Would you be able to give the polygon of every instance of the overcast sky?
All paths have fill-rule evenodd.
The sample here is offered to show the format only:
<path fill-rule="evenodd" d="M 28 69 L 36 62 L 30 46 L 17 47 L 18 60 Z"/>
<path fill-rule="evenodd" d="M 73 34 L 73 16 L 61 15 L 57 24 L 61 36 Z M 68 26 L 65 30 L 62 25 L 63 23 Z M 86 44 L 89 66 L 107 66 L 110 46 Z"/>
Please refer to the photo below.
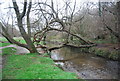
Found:
<path fill-rule="evenodd" d="M 15 11 L 12 9 L 11 10 L 7 7 L 11 6 L 12 7 L 13 3 L 12 5 L 12 0 L 0 0 L 1 5 L 0 6 L 0 17 L 3 19 L 2 17 L 7 18 L 7 16 L 9 16 L 9 14 L 11 14 Z M 70 1 L 71 3 L 72 8 L 73 8 L 75 0 L 53 0 L 55 5 L 58 4 L 58 7 L 62 7 L 64 2 L 66 1 Z M 76 5 L 79 5 L 87 1 L 97 2 L 99 0 L 76 0 Z M 23 6 L 24 5 L 19 4 L 25 0 L 16 0 L 19 6 L 19 10 L 21 8 L 22 10 Z M 34 2 L 41 2 L 39 1 L 45 2 L 46 0 L 31 0 Z M 47 0 L 48 3 L 52 0 Z M 5 14 L 9 13 L 8 14 L 8 15 Z M 28 1 L 30 0 L 26 0 Z M 15 16 L 15 15 L 14 14 L 14 16 Z M 11 24 L 11 21 L 10 22 Z"/>
<path fill-rule="evenodd" d="M 0 17 L 2 18 L 4 16 L 4 18 L 8 18 L 6 17 L 9 16 L 9 13 L 14 12 L 14 11 L 12 8 L 11 11 L 8 9 L 9 5 L 12 6 L 12 0 L 0 0 Z M 54 4 L 58 4 L 59 7 L 63 6 L 63 3 L 66 1 L 71 1 L 71 5 L 73 9 L 74 3 L 75 0 L 53 0 L 54 2 Z M 80 5 L 81 4 L 88 1 L 91 2 L 98 2 L 99 0 L 76 0 L 76 5 Z M 18 3 L 20 8 L 22 9 L 24 7 L 20 6 L 20 2 L 23 2 L 25 0 L 16 0 Z M 100 0 L 101 1 L 108 1 L 106 2 L 113 1 L 120 1 L 120 0 Z M 43 2 L 47 0 L 44 0 L 32 0 L 33 2 L 37 2 L 42 1 L 43 1 Z M 52 0 L 48 0 L 46 1 L 48 2 L 49 2 Z M 4 15 L 5 14 L 7 14 L 8 13 L 8 15 Z M 29 1 L 30 0 L 28 0 L 28 1 Z M 79 7 L 80 6 L 78 6 L 78 7 Z M 14 16 L 15 16 L 15 15 L 14 14 Z M 11 22 L 10 21 L 10 23 L 11 23 Z"/>

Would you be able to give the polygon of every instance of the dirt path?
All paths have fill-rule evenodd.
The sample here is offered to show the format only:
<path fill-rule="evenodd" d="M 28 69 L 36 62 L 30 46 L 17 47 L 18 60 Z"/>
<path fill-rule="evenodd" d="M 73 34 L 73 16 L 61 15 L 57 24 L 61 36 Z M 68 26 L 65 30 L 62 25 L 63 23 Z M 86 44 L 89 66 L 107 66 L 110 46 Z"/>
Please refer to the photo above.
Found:
<path fill-rule="evenodd" d="M 15 45 L 7 45 L 9 46 L 0 47 L 0 53 L 2 53 L 2 49 L 10 47 L 13 47 L 17 49 L 17 50 L 16 54 L 20 54 L 29 53 L 29 52 L 30 51 L 25 48 Z"/>
<path fill-rule="evenodd" d="M 13 45 L 3 46 L 5 47 L 0 47 L 0 53 L 2 53 L 2 49 L 10 47 L 12 47 L 16 48 L 16 54 L 21 54 L 30 53 L 28 52 L 30 51 L 25 48 L 15 45 L 11 44 Z M 3 67 L 4 67 L 4 63 L 6 59 L 6 56 L 0 56 L 0 73 Z"/>

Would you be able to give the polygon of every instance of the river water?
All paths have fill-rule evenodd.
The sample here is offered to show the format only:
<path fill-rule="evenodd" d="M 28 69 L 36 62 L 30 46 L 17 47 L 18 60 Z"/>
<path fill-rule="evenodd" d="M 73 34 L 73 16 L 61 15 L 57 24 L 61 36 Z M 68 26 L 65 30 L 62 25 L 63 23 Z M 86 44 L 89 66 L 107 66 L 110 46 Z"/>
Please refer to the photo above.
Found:
<path fill-rule="evenodd" d="M 78 48 L 67 47 L 65 47 L 57 50 L 53 50 L 51 53 L 51 55 L 52 59 L 56 60 L 56 64 L 58 64 L 66 71 L 68 71 L 73 72 L 77 74 L 79 78 L 88 79 L 117 79 L 120 77 L 118 76 L 119 66 L 118 61 L 114 61 L 107 59 L 105 59 L 101 57 L 95 56 L 94 54 L 84 53 L 80 52 L 79 49 L 81 48 L 76 49 Z"/>

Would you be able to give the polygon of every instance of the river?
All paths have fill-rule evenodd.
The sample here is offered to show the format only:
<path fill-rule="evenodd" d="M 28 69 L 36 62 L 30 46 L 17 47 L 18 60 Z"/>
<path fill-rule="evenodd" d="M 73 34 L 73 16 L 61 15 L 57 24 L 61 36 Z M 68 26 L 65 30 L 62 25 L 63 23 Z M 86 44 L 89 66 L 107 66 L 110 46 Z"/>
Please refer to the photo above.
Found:
<path fill-rule="evenodd" d="M 57 50 L 53 50 L 51 53 L 51 58 L 55 60 L 56 62 L 56 64 L 58 64 L 66 71 L 73 72 L 77 74 L 79 78 L 86 79 L 117 79 L 119 78 L 118 73 L 119 66 L 118 61 L 114 61 L 100 57 L 97 56 L 93 54 L 87 53 L 83 53 L 79 51 L 80 48 L 65 47 Z"/>

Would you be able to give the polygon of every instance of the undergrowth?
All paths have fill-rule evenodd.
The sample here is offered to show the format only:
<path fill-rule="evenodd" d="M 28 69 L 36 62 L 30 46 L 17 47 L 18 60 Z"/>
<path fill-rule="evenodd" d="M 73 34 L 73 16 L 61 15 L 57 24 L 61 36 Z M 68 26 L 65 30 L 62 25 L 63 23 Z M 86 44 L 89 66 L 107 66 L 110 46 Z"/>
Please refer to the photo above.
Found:
<path fill-rule="evenodd" d="M 28 54 L 26 55 L 10 55 L 7 59 L 7 63 L 5 64 L 5 68 L 3 70 L 3 79 L 76 79 L 76 75 L 73 73 L 65 72 L 57 67 L 54 63 L 53 60 L 48 57 L 40 57 L 39 55 L 35 54 Z"/>

